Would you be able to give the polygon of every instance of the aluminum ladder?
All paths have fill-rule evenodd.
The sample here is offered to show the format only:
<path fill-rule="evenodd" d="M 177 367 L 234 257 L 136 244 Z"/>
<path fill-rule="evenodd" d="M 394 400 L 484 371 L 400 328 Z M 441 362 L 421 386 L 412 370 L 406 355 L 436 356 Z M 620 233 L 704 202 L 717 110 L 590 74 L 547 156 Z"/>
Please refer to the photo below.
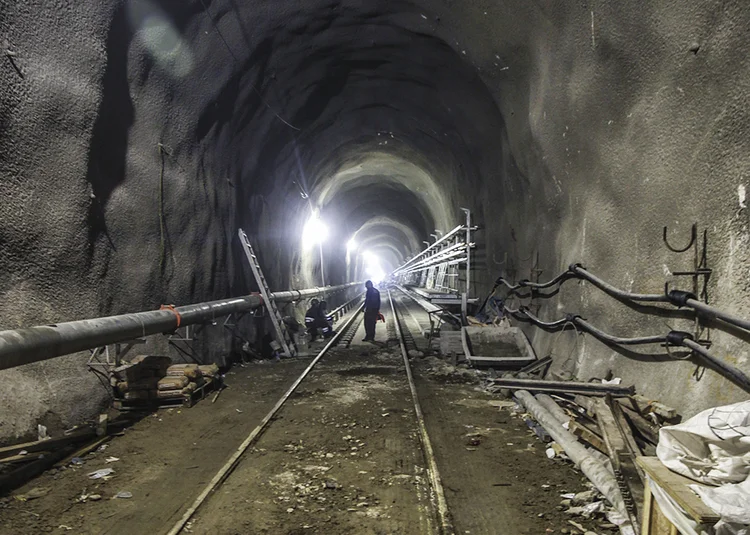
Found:
<path fill-rule="evenodd" d="M 259 263 L 247 236 L 243 230 L 239 229 L 238 234 L 247 258 L 263 299 L 264 303 L 270 314 L 271 321 L 277 334 L 277 338 L 286 357 L 292 357 L 297 355 L 297 348 L 286 326 L 275 302 L 271 297 L 271 293 Z"/>

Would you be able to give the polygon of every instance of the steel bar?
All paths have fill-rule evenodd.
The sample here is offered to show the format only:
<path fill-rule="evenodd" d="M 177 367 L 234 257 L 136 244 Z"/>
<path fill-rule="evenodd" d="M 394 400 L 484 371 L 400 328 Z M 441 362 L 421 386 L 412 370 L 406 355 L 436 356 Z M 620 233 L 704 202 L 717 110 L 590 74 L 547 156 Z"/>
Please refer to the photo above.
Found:
<path fill-rule="evenodd" d="M 432 267 L 436 266 L 440 264 L 444 264 L 447 266 L 451 265 L 460 264 L 467 261 L 468 257 L 464 257 L 451 260 L 447 260 L 448 256 L 447 258 L 434 262 L 436 263 L 431 264 L 421 267 L 411 268 L 407 271 L 401 273 L 401 275 L 404 275 L 419 271 L 424 271 Z M 460 251 L 455 254 L 450 255 L 451 258 L 459 255 L 463 253 Z"/>
<path fill-rule="evenodd" d="M 388 297 L 393 317 L 396 334 L 400 347 L 406 371 L 418 425 L 419 434 L 427 466 L 427 471 L 432 491 L 434 492 L 439 523 L 439 535 L 453 535 L 455 532 L 450 515 L 433 448 L 428 434 L 411 369 L 406 348 L 390 290 L 388 290 Z"/>
<path fill-rule="evenodd" d="M 503 388 L 525 390 L 540 392 L 552 392 L 581 394 L 595 396 L 603 396 L 609 394 L 622 397 L 632 395 L 636 392 L 634 386 L 625 387 L 618 385 L 607 385 L 599 383 L 564 381 L 550 381 L 530 379 L 502 378 L 495 378 L 490 380 L 495 385 Z"/>
<path fill-rule="evenodd" d="M 519 370 L 519 373 L 533 373 L 549 365 L 551 365 L 552 361 L 552 356 L 547 356 L 543 358 L 538 360 Z"/>
<path fill-rule="evenodd" d="M 237 465 L 240 459 L 247 449 L 257 440 L 273 418 L 318 362 L 338 340 L 362 310 L 364 305 L 362 305 L 351 316 L 343 327 L 335 334 L 267 414 L 260 423 L 248 436 L 226 462 L 174 526 L 169 530 L 168 535 L 176 535 L 180 533 L 188 522 L 210 494 L 226 479 Z"/>
<path fill-rule="evenodd" d="M 412 271 L 417 268 L 422 267 L 426 267 L 444 258 L 448 258 L 460 254 L 464 254 L 466 245 L 462 242 L 459 242 L 444 249 L 437 252 L 433 255 L 422 260 L 411 266 L 404 265 L 396 272 L 393 274 L 402 274 L 407 267 Z"/>

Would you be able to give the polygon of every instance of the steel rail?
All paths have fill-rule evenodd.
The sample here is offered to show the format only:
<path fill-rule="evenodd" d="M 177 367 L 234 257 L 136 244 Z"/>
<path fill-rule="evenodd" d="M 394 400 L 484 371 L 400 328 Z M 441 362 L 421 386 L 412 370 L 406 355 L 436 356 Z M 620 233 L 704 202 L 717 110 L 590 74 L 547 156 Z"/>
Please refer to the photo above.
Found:
<path fill-rule="evenodd" d="M 10 330 L 0 331 L 0 370 L 6 369 L 108 345 L 125 342 L 155 334 L 170 333 L 181 327 L 210 321 L 233 314 L 247 312 L 261 306 L 264 302 L 258 293 L 246 296 L 188 305 L 163 307 L 159 310 L 133 313 Z M 350 283 L 338 286 L 276 292 L 271 294 L 271 298 L 277 301 L 295 301 L 309 296 L 326 294 L 342 290 L 361 283 Z"/>
<path fill-rule="evenodd" d="M 433 448 L 427 431 L 423 412 L 419 400 L 402 333 L 390 290 L 388 290 L 388 298 L 394 320 L 394 324 L 402 355 L 412 397 L 415 413 L 417 418 L 420 440 L 427 465 L 427 470 L 430 486 L 434 494 L 439 524 L 439 534 L 444 535 L 453 535 L 455 531 L 448 508 L 446 499 Z"/>
<path fill-rule="evenodd" d="M 167 535 L 175 535 L 179 534 L 205 501 L 227 478 L 238 464 L 242 456 L 260 437 L 274 417 L 310 372 L 331 347 L 335 346 L 342 335 L 358 316 L 363 309 L 364 304 L 354 312 L 344 325 L 330 340 L 260 422 L 251 432 L 224 464 L 183 515 L 167 533 Z"/>

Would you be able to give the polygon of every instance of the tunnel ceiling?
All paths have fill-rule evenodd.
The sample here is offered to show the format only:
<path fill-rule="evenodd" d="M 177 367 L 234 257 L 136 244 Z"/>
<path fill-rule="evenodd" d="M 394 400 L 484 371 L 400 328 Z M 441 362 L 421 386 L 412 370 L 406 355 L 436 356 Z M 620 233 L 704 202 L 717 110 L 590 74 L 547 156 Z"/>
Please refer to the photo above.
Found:
<path fill-rule="evenodd" d="M 181 103 L 164 125 L 165 133 L 178 129 L 198 145 L 202 164 L 231 182 L 238 202 L 237 225 L 277 239 L 279 235 L 268 228 L 288 228 L 284 238 L 292 247 L 281 256 L 297 259 L 295 238 L 314 207 L 333 228 L 338 244 L 356 235 L 369 245 L 397 251 L 389 262 L 399 262 L 420 247 L 433 231 L 455 227 L 461 199 L 481 185 L 480 166 L 488 139 L 501 135 L 502 120 L 488 89 L 470 62 L 435 32 L 441 18 L 410 2 L 272 2 L 198 1 L 185 10 L 182 4 L 142 0 L 126 3 L 116 15 L 112 27 L 120 28 L 122 16 L 131 31 L 127 66 L 116 66 L 123 58 L 112 50 L 108 70 L 124 68 L 131 80 L 158 99 Z M 257 196 L 263 197 L 267 211 L 258 212 Z M 187 141 L 177 152 L 194 150 Z M 331 256 L 333 264 L 344 257 Z M 378 225 L 366 225 L 374 217 Z"/>

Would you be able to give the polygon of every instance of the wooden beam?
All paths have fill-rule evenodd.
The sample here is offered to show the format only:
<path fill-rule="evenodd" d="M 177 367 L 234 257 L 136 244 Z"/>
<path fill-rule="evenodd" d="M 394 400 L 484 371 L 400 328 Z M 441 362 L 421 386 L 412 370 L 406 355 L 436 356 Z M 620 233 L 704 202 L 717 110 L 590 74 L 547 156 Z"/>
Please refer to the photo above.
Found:
<path fill-rule="evenodd" d="M 601 452 L 607 454 L 608 450 L 602 438 L 582 424 L 574 420 L 570 420 L 568 430 L 574 435 L 582 439 Z"/>
<path fill-rule="evenodd" d="M 84 429 L 63 437 L 30 442 L 8 446 L 0 448 L 0 460 L 17 455 L 22 451 L 26 451 L 30 453 L 55 450 L 73 443 L 96 437 L 96 432 L 91 429 Z"/>
<path fill-rule="evenodd" d="M 674 499 L 693 520 L 700 524 L 712 525 L 720 520 L 720 515 L 703 502 L 700 497 L 688 486 L 697 482 L 671 471 L 656 457 L 647 457 L 643 456 L 638 458 L 636 462 L 654 482 L 658 484 L 670 497 Z"/>
<path fill-rule="evenodd" d="M 625 484 L 629 495 L 622 495 L 630 512 L 634 511 L 635 515 L 631 519 L 634 529 L 640 529 L 640 524 L 637 519 L 642 517 L 642 510 L 644 494 L 643 478 L 635 462 L 635 457 L 641 453 L 623 417 L 622 421 L 626 427 L 622 429 L 618 417 L 612 410 L 613 401 L 610 396 L 606 400 L 600 399 L 595 402 L 597 421 L 616 475 Z"/>

